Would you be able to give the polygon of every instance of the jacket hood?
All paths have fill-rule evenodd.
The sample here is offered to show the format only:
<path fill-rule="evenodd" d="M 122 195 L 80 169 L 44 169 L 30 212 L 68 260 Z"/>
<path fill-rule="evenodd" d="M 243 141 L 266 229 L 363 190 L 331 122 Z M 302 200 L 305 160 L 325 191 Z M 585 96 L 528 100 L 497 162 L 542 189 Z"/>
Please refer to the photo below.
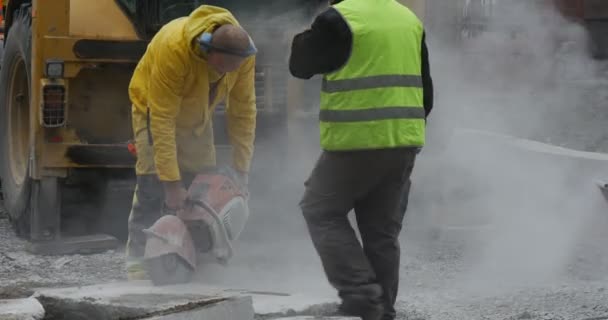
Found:
<path fill-rule="evenodd" d="M 191 13 L 187 18 L 184 29 L 184 36 L 192 46 L 197 37 L 204 32 L 208 32 L 211 33 L 220 26 L 228 24 L 238 26 L 240 26 L 238 22 L 231 12 L 223 8 L 209 5 L 202 5 Z M 198 50 L 194 51 L 198 53 Z"/>

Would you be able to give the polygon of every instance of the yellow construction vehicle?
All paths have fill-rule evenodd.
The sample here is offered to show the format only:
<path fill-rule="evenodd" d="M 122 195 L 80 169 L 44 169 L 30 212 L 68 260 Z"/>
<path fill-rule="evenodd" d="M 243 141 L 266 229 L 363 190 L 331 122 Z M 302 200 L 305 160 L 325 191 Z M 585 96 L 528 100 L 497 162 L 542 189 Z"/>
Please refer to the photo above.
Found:
<path fill-rule="evenodd" d="M 256 78 L 256 88 L 258 95 L 258 143 L 262 145 L 267 136 L 284 136 L 281 130 L 286 130 L 286 105 L 285 86 L 288 73 L 285 68 L 288 43 L 277 39 L 286 38 L 280 33 L 286 31 L 274 25 L 264 26 L 257 9 L 263 8 L 266 14 L 274 15 L 265 1 L 242 1 L 158 0 L 5 0 L 3 6 L 5 21 L 4 57 L 0 68 L 0 175 L 5 206 L 18 233 L 30 240 L 30 251 L 44 253 L 64 253 L 115 246 L 117 236 L 126 234 L 126 221 L 131 201 L 134 178 L 133 167 L 135 159 L 127 147 L 132 137 L 129 100 L 127 88 L 134 68 L 146 49 L 148 41 L 162 25 L 175 18 L 187 15 L 200 4 L 218 4 L 237 11 L 237 18 L 247 27 L 254 27 L 251 32 L 260 49 Z M 216 140 L 219 145 L 226 143 L 221 110 L 216 114 Z M 283 4 L 276 15 L 294 8 L 299 10 L 307 6 L 295 1 L 270 1 Z"/>

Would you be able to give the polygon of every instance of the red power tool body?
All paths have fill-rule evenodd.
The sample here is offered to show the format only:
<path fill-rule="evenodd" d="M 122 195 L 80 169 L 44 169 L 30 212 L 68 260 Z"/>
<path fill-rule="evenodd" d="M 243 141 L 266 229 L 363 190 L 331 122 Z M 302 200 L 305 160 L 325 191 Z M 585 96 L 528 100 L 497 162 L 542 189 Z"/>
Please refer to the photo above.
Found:
<path fill-rule="evenodd" d="M 188 196 L 185 209 L 180 211 L 175 215 L 164 215 L 149 229 L 144 230 L 147 237 L 144 259 L 144 264 L 153 283 L 157 285 L 173 284 L 189 282 L 197 267 L 199 258 L 208 257 L 221 264 L 226 264 L 234 254 L 232 243 L 237 240 L 249 217 L 249 213 L 245 188 L 237 183 L 236 173 L 232 169 L 223 168 L 212 172 L 197 175 L 188 189 Z"/>

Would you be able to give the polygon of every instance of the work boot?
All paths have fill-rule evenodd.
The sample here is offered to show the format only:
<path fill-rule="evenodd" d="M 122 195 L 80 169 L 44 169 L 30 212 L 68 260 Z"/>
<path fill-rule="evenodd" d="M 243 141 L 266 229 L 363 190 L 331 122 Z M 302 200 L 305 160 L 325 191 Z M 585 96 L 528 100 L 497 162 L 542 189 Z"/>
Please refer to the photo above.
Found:
<path fill-rule="evenodd" d="M 376 284 L 372 284 L 357 288 L 355 292 L 341 293 L 342 303 L 339 307 L 339 311 L 342 315 L 359 317 L 363 320 L 381 320 L 384 310 L 381 300 L 381 294 L 382 290 L 380 286 Z"/>
<path fill-rule="evenodd" d="M 149 280 L 149 278 L 145 269 L 142 263 L 140 262 L 127 262 L 127 277 L 129 281 L 148 280 Z"/>
<path fill-rule="evenodd" d="M 380 304 L 364 307 L 348 304 L 342 303 L 339 307 L 338 311 L 338 315 L 342 316 L 353 317 L 359 317 L 363 320 L 382 320 L 382 317 L 384 309 Z"/>

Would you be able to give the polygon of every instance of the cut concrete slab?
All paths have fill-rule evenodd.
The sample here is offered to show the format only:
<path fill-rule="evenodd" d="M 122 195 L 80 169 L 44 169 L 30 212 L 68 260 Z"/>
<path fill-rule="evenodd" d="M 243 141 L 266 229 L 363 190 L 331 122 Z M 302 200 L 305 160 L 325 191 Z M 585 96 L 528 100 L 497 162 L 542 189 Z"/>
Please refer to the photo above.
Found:
<path fill-rule="evenodd" d="M 297 293 L 286 296 L 276 296 L 255 294 L 252 296 L 256 313 L 261 315 L 270 314 L 287 314 L 300 313 L 315 306 L 340 302 L 335 295 L 326 295 L 318 293 L 312 293 L 308 294 L 304 293 Z"/>
<path fill-rule="evenodd" d="M 155 287 L 148 281 L 134 281 L 82 287 L 54 289 L 37 289 L 35 296 L 47 310 L 47 319 L 61 319 L 52 317 L 55 311 L 63 312 L 63 319 L 84 319 L 100 320 L 125 318 L 142 319 L 188 319 L 192 318 L 244 320 L 253 319 L 254 314 L 286 316 L 298 314 L 316 305 L 338 302 L 336 294 L 294 294 L 283 292 L 258 291 L 247 289 L 233 289 L 221 288 L 195 283 L 183 285 Z M 75 314 L 72 318 L 68 318 L 64 315 L 71 312 Z M 85 312 L 86 317 L 76 317 Z"/>
<path fill-rule="evenodd" d="M 297 317 L 292 317 L 276 319 L 274 320 L 358 320 L 361 318 L 349 317 L 313 317 L 303 316 L 299 316 Z"/>
<path fill-rule="evenodd" d="M 144 319 L 151 320 L 191 320 L 210 319 L 245 320 L 254 319 L 254 312 L 251 306 L 252 304 L 250 297 L 235 297 L 197 309 L 162 315 L 149 317 Z"/>
<path fill-rule="evenodd" d="M 149 282 L 143 282 L 120 283 L 73 288 L 53 289 L 38 289 L 35 296 L 45 308 L 47 314 L 45 319 L 51 320 L 55 319 L 76 320 L 84 319 L 97 320 L 110 320 L 126 318 L 131 319 L 177 320 L 186 319 L 215 319 L 254 320 L 253 306 L 251 297 L 241 294 L 235 294 L 227 293 L 222 290 L 203 286 L 192 288 L 185 286 L 154 287 Z"/>
<path fill-rule="evenodd" d="M 532 152 L 543 153 L 550 155 L 567 157 L 577 159 L 603 162 L 604 164 L 608 163 L 608 153 L 591 152 L 575 150 L 563 147 L 532 140 L 491 132 L 481 130 L 469 129 L 459 129 L 455 131 L 452 139 L 455 140 L 465 141 L 469 144 L 476 143 L 490 143 L 494 145 L 509 145 L 523 150 L 527 150 Z"/>
<path fill-rule="evenodd" d="M 45 311 L 42 305 L 36 299 L 32 298 L 28 298 L 26 299 L 0 300 L 0 319 L 5 320 L 41 320 L 45 315 Z"/>

